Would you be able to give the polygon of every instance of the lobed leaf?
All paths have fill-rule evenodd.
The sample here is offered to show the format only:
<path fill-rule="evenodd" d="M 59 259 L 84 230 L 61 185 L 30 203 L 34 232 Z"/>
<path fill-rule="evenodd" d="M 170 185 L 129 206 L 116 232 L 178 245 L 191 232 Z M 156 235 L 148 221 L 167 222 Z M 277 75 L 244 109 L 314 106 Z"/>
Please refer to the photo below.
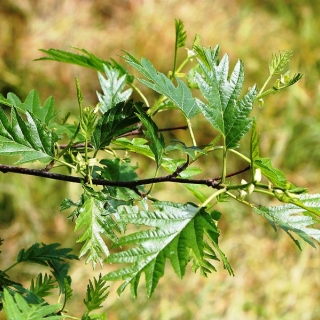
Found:
<path fill-rule="evenodd" d="M 166 76 L 162 73 L 157 71 L 148 59 L 142 58 L 140 62 L 126 51 L 125 61 L 138 70 L 141 74 L 147 78 L 147 80 L 139 79 L 139 81 L 158 93 L 167 97 L 182 111 L 186 118 L 190 119 L 198 113 L 199 111 L 197 104 L 197 100 L 193 97 L 191 91 L 184 82 L 180 78 L 175 78 L 178 84 L 176 88 L 171 80 Z"/>
<path fill-rule="evenodd" d="M 45 303 L 39 304 L 28 304 L 22 296 L 18 293 L 15 293 L 13 297 L 5 287 L 4 292 L 4 296 L 3 303 L 4 311 L 8 319 L 12 319 L 37 320 L 44 319 L 48 320 L 63 319 L 64 316 L 55 315 L 61 308 L 61 304 L 47 305 Z"/>
<path fill-rule="evenodd" d="M 36 295 L 40 297 L 44 297 L 52 294 L 52 290 L 56 287 L 55 281 L 52 277 L 47 275 L 46 273 L 43 277 L 43 275 L 41 272 L 37 277 L 35 281 L 33 279 L 31 280 L 30 291 Z"/>
<path fill-rule="evenodd" d="M 118 290 L 118 295 L 130 284 L 133 295 L 137 296 L 137 288 L 142 272 L 146 277 L 146 283 L 147 295 L 151 296 L 164 272 L 166 258 L 169 259 L 177 275 L 182 278 L 184 276 L 187 263 L 192 259 L 194 266 L 194 270 L 200 269 L 201 274 L 205 275 L 215 270 L 214 266 L 206 259 L 218 259 L 211 246 L 213 241 L 217 240 L 219 232 L 212 217 L 201 208 L 199 208 L 192 204 L 185 205 L 168 202 L 157 202 L 153 204 L 155 211 L 140 211 L 135 207 L 125 206 L 121 207 L 121 219 L 124 219 L 126 223 L 151 227 L 151 229 L 137 232 L 120 238 L 116 246 L 130 245 L 130 249 L 112 254 L 105 260 L 110 263 L 125 263 L 130 265 L 116 271 L 111 272 L 105 276 L 105 280 L 125 280 Z M 211 245 L 204 240 L 205 235 L 209 236 Z M 215 238 L 212 234 L 216 234 Z"/>
<path fill-rule="evenodd" d="M 103 93 L 103 95 L 98 92 L 97 93 L 98 98 L 101 105 L 101 110 L 103 113 L 107 111 L 115 106 L 119 103 L 128 100 L 132 93 L 132 89 L 128 89 L 124 91 L 123 90 L 127 82 L 127 78 L 126 74 L 121 74 L 119 70 L 106 65 L 104 65 L 104 71 L 107 77 L 107 79 L 103 77 L 101 73 L 98 73 L 99 80 Z"/>
<path fill-rule="evenodd" d="M 129 103 L 121 102 L 111 109 L 104 113 L 102 117 L 98 121 L 95 128 L 91 140 L 93 147 L 98 150 L 103 148 L 109 145 L 114 137 L 118 137 L 124 134 L 132 131 L 138 128 L 137 123 L 139 122 L 139 118 L 135 115 L 134 110 L 134 103 L 131 101 L 127 102 Z"/>
<path fill-rule="evenodd" d="M 145 135 L 150 141 L 150 149 L 153 153 L 155 157 L 155 160 L 157 164 L 157 167 L 160 167 L 162 160 L 164 152 L 165 144 L 163 134 L 159 133 L 157 125 L 155 123 L 150 116 L 146 114 L 142 108 L 137 105 L 135 106 L 138 112 L 137 115 L 140 120 L 145 127 L 147 129 L 143 131 Z"/>
<path fill-rule="evenodd" d="M 313 227 L 316 222 L 312 217 L 308 216 L 308 209 L 312 212 L 315 210 L 320 210 L 320 194 L 315 194 L 311 195 L 307 194 L 298 195 L 299 202 L 301 202 L 304 207 L 303 209 L 300 205 L 296 205 L 291 203 L 280 206 L 267 207 L 261 206 L 259 208 L 255 208 L 254 211 L 259 214 L 264 216 L 269 222 L 275 230 L 278 227 L 284 230 L 294 241 L 297 246 L 301 249 L 299 242 L 293 238 L 292 232 L 297 235 L 312 246 L 315 247 L 315 246 L 311 238 L 315 239 L 316 241 L 320 242 L 320 230 Z"/>
<path fill-rule="evenodd" d="M 229 66 L 229 59 L 226 54 L 219 63 L 217 59 L 218 46 L 212 51 L 204 50 L 204 57 L 198 60 L 201 72 L 195 74 L 195 80 L 208 104 L 198 100 L 198 105 L 202 113 L 214 128 L 218 129 L 224 137 L 227 150 L 238 147 L 239 142 L 251 127 L 253 121 L 249 117 L 257 92 L 256 86 L 252 87 L 240 100 L 239 96 L 242 89 L 244 78 L 244 71 L 242 62 L 238 61 L 229 78 L 228 76 Z"/>
<path fill-rule="evenodd" d="M 0 110 L 0 155 L 11 156 L 20 156 L 21 158 L 15 163 L 20 164 L 28 162 L 32 162 L 38 160 L 42 162 L 50 162 L 54 157 L 54 144 L 58 139 L 57 135 L 51 130 L 50 130 L 43 125 L 38 118 L 28 111 L 26 111 L 27 121 L 24 121 L 18 113 L 15 108 L 12 108 L 11 113 L 11 120 L 10 122 L 1 108 Z"/>
<path fill-rule="evenodd" d="M 128 74 L 127 70 L 123 66 L 119 64 L 115 61 L 111 59 L 112 63 L 105 60 L 99 58 L 92 53 L 84 49 L 74 47 L 72 48 L 84 54 L 77 54 L 67 51 L 56 49 L 42 49 L 38 50 L 48 55 L 43 57 L 36 59 L 36 61 L 47 60 L 62 62 L 66 63 L 73 64 L 92 69 L 102 72 L 104 72 L 104 66 L 107 66 L 111 68 L 117 69 L 121 75 Z M 127 81 L 131 83 L 133 80 L 133 76 L 128 75 Z"/>
<path fill-rule="evenodd" d="M 93 284 L 91 280 L 89 280 L 88 286 L 87 284 L 86 298 L 84 299 L 84 303 L 87 309 L 87 313 L 88 315 L 91 311 L 96 310 L 102 308 L 102 304 L 105 300 L 109 294 L 108 290 L 109 286 L 106 286 L 106 282 L 101 275 L 100 273 L 99 276 L 98 281 L 95 277 Z"/>
<path fill-rule="evenodd" d="M 79 214 L 76 221 L 75 231 L 82 229 L 84 229 L 83 233 L 77 240 L 77 242 L 85 242 L 80 251 L 79 258 L 87 253 L 86 263 L 92 261 L 94 268 L 98 261 L 102 266 L 103 262 L 103 255 L 109 256 L 109 250 L 102 236 L 105 236 L 115 243 L 118 239 L 114 232 L 115 229 L 118 233 L 121 231 L 112 217 L 112 212 L 108 208 L 106 200 L 102 200 L 87 193 L 85 195 L 85 200 L 82 206 L 78 210 Z"/>
<path fill-rule="evenodd" d="M 76 255 L 69 253 L 73 250 L 70 248 L 58 248 L 61 244 L 53 243 L 48 245 L 44 244 L 35 243 L 30 247 L 26 250 L 24 249 L 20 250 L 17 258 L 17 262 L 28 262 L 35 263 L 47 266 L 49 261 L 63 261 L 67 259 L 73 260 L 78 258 Z"/>

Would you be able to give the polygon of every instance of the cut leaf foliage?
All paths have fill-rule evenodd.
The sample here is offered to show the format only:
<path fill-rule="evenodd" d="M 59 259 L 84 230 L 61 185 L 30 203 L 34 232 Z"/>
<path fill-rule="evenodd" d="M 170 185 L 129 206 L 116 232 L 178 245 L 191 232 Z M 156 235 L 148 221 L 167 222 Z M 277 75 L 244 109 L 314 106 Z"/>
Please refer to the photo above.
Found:
<path fill-rule="evenodd" d="M 195 79 L 204 97 L 207 101 L 207 104 L 198 100 L 198 105 L 202 113 L 214 128 L 218 129 L 225 139 L 226 148 L 230 149 L 238 147 L 239 142 L 244 135 L 248 132 L 251 127 L 252 121 L 249 117 L 257 92 L 256 86 L 254 86 L 240 99 L 239 97 L 242 89 L 244 78 L 244 71 L 242 62 L 238 61 L 229 78 L 228 72 L 229 70 L 229 59 L 226 54 L 219 63 L 218 58 L 219 46 L 214 49 L 203 49 L 202 53 L 206 57 L 198 60 L 200 66 L 201 72 L 195 74 Z"/>
<path fill-rule="evenodd" d="M 98 262 L 103 266 L 103 255 L 108 256 L 109 254 L 109 250 L 102 236 L 105 236 L 113 242 L 117 242 L 119 240 L 113 231 L 121 232 L 121 231 L 112 217 L 112 211 L 108 210 L 108 206 L 106 200 L 102 200 L 89 194 L 85 194 L 85 200 L 82 206 L 78 210 L 79 214 L 76 221 L 75 231 L 83 229 L 83 233 L 77 240 L 77 242 L 85 242 L 82 248 L 81 247 L 79 258 L 87 253 L 86 263 L 92 261 L 94 268 Z"/>
<path fill-rule="evenodd" d="M 132 295 L 137 296 L 137 287 L 142 273 L 145 273 L 146 281 L 147 296 L 151 296 L 158 283 L 159 279 L 163 276 L 166 259 L 169 259 L 177 275 L 182 279 L 187 264 L 191 259 L 194 270 L 200 269 L 201 274 L 206 275 L 211 272 L 215 271 L 215 267 L 208 261 L 211 259 L 218 260 L 218 259 L 212 247 L 216 247 L 217 243 L 219 232 L 210 214 L 192 204 L 185 205 L 168 202 L 157 202 L 153 204 L 155 211 L 140 211 L 135 207 L 124 206 L 120 209 L 121 219 L 124 219 L 126 223 L 151 227 L 153 229 L 140 231 L 120 238 L 117 246 L 129 245 L 134 247 L 125 251 L 112 254 L 105 260 L 110 263 L 125 263 L 131 265 L 105 275 L 105 280 L 125 280 L 118 290 L 118 295 L 122 292 L 128 284 L 131 284 Z M 204 239 L 206 234 L 208 242 Z"/>
<path fill-rule="evenodd" d="M 51 96 L 46 100 L 44 105 L 42 106 L 40 101 L 39 94 L 36 90 L 31 90 L 24 102 L 22 102 L 18 96 L 13 93 L 8 93 L 7 98 L 4 98 L 0 93 L 0 103 L 11 107 L 15 107 L 17 110 L 25 113 L 27 111 L 32 114 L 43 124 L 48 125 L 51 121 L 59 113 L 54 110 L 55 104 L 54 98 Z"/>
<path fill-rule="evenodd" d="M 134 103 L 131 101 L 126 102 L 121 102 L 111 109 L 104 113 L 102 117 L 98 121 L 94 132 L 91 139 L 93 147 L 98 150 L 102 149 L 110 144 L 113 138 L 118 137 L 124 134 L 132 131 L 138 128 L 139 118 L 135 114 Z"/>
<path fill-rule="evenodd" d="M 49 305 L 45 305 L 45 303 L 41 304 L 28 304 L 24 298 L 18 293 L 15 293 L 13 297 L 5 287 L 4 292 L 3 306 L 7 319 L 11 319 L 36 320 L 44 319 L 48 320 L 63 319 L 65 316 L 54 315 L 63 307 L 59 304 Z"/>
<path fill-rule="evenodd" d="M 104 71 L 107 77 L 108 78 L 104 78 L 102 74 L 98 72 L 98 77 L 103 94 L 97 93 L 98 98 L 101 105 L 102 114 L 115 106 L 119 103 L 128 100 L 132 93 L 132 89 L 128 89 L 124 91 L 123 90 L 127 82 L 126 79 L 126 74 L 121 74 L 120 70 L 111 67 L 104 64 Z"/>
<path fill-rule="evenodd" d="M 15 108 L 12 108 L 11 113 L 11 121 L 9 121 L 3 110 L 0 108 L 0 155 L 11 156 L 20 156 L 21 158 L 15 163 L 20 164 L 28 162 L 33 162 L 38 160 L 42 162 L 50 162 L 54 157 L 54 144 L 58 139 L 57 135 L 52 131 L 43 126 L 39 119 L 35 117 L 31 112 L 25 111 L 27 119 L 25 122 L 18 113 Z"/>
<path fill-rule="evenodd" d="M 311 210 L 320 210 L 320 195 L 318 194 L 311 195 L 307 194 L 299 195 L 299 200 L 305 207 L 305 209 L 293 204 L 287 204 L 280 206 L 266 207 L 262 206 L 254 209 L 256 213 L 264 216 L 269 222 L 275 230 L 277 226 L 285 231 L 294 241 L 297 246 L 301 249 L 299 242 L 295 239 L 293 237 L 292 233 L 295 233 L 305 241 L 314 247 L 315 246 L 311 238 L 315 239 L 318 242 L 320 242 L 320 230 L 313 227 L 316 222 L 309 216 L 304 215 L 308 213 L 308 207 Z"/>
<path fill-rule="evenodd" d="M 162 73 L 157 71 L 148 59 L 142 58 L 140 62 L 130 54 L 126 51 L 126 55 L 124 58 L 129 64 L 138 70 L 141 74 L 147 78 L 147 80 L 139 79 L 139 81 L 158 93 L 167 97 L 182 111 L 186 118 L 190 119 L 198 113 L 199 111 L 197 104 L 197 100 L 193 97 L 191 91 L 187 86 L 180 78 L 176 78 L 178 85 L 176 88 L 170 79 Z"/>

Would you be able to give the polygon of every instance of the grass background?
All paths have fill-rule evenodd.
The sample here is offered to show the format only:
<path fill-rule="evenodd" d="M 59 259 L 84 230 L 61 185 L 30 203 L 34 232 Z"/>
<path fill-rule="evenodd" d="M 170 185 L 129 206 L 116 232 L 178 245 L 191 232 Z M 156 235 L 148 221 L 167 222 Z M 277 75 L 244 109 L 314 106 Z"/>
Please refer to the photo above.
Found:
<path fill-rule="evenodd" d="M 292 183 L 309 188 L 309 192 L 319 192 L 319 135 L 320 131 L 319 94 L 320 53 L 319 22 L 320 2 L 310 0 L 284 0 L 272 1 L 241 0 L 213 1 L 189 0 L 182 1 L 124 0 L 120 1 L 86 0 L 0 0 L 0 91 L 4 96 L 8 92 L 15 92 L 23 99 L 32 88 L 38 89 L 43 103 L 50 94 L 56 98 L 56 108 L 63 113 L 77 108 L 74 77 L 78 76 L 87 104 L 95 104 L 97 100 L 95 92 L 99 89 L 96 73 L 73 66 L 49 62 L 32 62 L 41 55 L 39 48 L 55 48 L 69 50 L 71 46 L 84 48 L 105 59 L 113 58 L 121 62 L 120 56 L 125 49 L 137 57 L 148 57 L 158 69 L 166 73 L 172 68 L 174 37 L 174 18 L 183 19 L 188 36 L 187 46 L 191 47 L 195 34 L 200 34 L 202 45 L 214 47 L 219 42 L 222 53 L 228 52 L 232 64 L 239 58 L 244 61 L 247 87 L 256 82 L 260 87 L 268 75 L 268 62 L 272 54 L 284 50 L 293 50 L 294 57 L 290 65 L 292 72 L 302 72 L 306 77 L 285 93 L 267 98 L 264 108 L 255 111 L 259 116 L 258 125 L 262 133 L 262 154 L 273 159 L 274 165 L 283 169 Z M 152 298 L 146 299 L 142 285 L 138 299 L 131 298 L 128 290 L 119 299 L 115 293 L 117 284 L 111 284 L 111 293 L 104 306 L 110 319 L 270 319 L 311 320 L 320 318 L 320 305 L 319 246 L 315 249 L 303 245 L 304 249 L 301 253 L 283 232 L 275 233 L 263 219 L 242 207 L 230 204 L 222 208 L 224 214 L 220 226 L 222 233 L 220 243 L 235 270 L 235 277 L 231 277 L 218 266 L 218 272 L 205 279 L 189 272 L 181 282 L 169 267 Z M 37 242 L 57 242 L 78 250 L 73 232 L 73 224 L 64 212 L 59 212 L 59 204 L 66 195 L 77 200 L 79 186 L 12 174 L 0 175 L 0 237 L 5 239 L 0 257 L 0 269 L 4 268 L 13 262 L 19 250 Z M 70 313 L 80 317 L 87 279 L 105 270 L 93 271 L 81 261 L 72 265 L 74 297 L 69 306 Z M 157 191 L 163 199 L 188 201 L 187 194 L 175 189 Z M 11 276 L 26 283 L 40 268 L 24 266 Z M 195 124 L 198 139 L 205 141 L 208 131 L 200 122 Z M 216 170 L 213 163 L 203 163 L 208 172 Z"/>

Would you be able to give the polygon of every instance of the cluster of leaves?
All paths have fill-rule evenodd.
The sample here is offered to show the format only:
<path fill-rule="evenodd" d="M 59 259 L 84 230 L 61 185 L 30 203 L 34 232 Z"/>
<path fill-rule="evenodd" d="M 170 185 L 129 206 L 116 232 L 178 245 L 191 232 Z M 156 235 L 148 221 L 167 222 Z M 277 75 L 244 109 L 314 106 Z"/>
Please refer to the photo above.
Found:
<path fill-rule="evenodd" d="M 272 56 L 269 67 L 270 75 L 260 90 L 254 85 L 243 94 L 244 68 L 242 61 L 238 61 L 231 72 L 228 54 L 220 58 L 220 47 L 208 48 L 201 46 L 197 36 L 185 60 L 177 66 L 177 50 L 185 45 L 187 36 L 182 21 L 177 19 L 173 69 L 166 75 L 156 70 L 150 61 L 144 58 L 139 60 L 129 53 L 125 52 L 124 61 L 137 70 L 143 77 L 139 82 L 159 94 L 159 98 L 151 104 L 134 83 L 134 78 L 123 66 L 112 60 L 108 62 L 81 48 L 77 54 L 56 49 L 40 50 L 46 55 L 38 60 L 55 60 L 97 70 L 102 92 L 97 94 L 99 103 L 94 107 L 82 105 L 83 99 L 80 86 L 76 78 L 79 114 L 77 123 L 68 123 L 68 115 L 58 121 L 52 96 L 42 106 L 37 92 L 32 90 L 23 103 L 13 92 L 0 99 L 0 103 L 10 108 L 10 120 L 4 109 L 0 109 L 0 154 L 6 156 L 20 156 L 15 165 L 39 161 L 44 165 L 40 170 L 0 165 L 2 172 L 16 172 L 39 175 L 43 177 L 81 183 L 83 192 L 77 201 L 67 198 L 61 203 L 61 210 L 72 209 L 69 218 L 75 221 L 75 231 L 81 233 L 77 241 L 83 244 L 79 255 L 94 265 L 106 263 L 125 265 L 89 283 L 85 304 L 87 308 L 84 319 L 95 318 L 88 313 L 98 308 L 106 297 L 106 281 L 123 280 L 118 290 L 119 294 L 130 284 L 132 294 L 136 296 L 141 275 L 145 274 L 147 295 L 151 296 L 164 272 L 167 258 L 178 277 L 182 278 L 188 265 L 205 276 L 215 270 L 214 261 L 220 261 L 232 276 L 233 271 L 219 244 L 218 222 L 222 214 L 214 208 L 219 201 L 233 200 L 249 207 L 267 219 L 273 227 L 284 229 L 299 247 L 295 234 L 314 246 L 313 240 L 320 241 L 320 231 L 314 227 L 320 217 L 320 195 L 308 195 L 306 189 L 297 187 L 288 182 L 283 172 L 273 166 L 270 159 L 259 157 L 259 137 L 256 122 L 250 115 L 255 103 L 262 105 L 265 97 L 289 87 L 303 77 L 299 72 L 291 78 L 289 72 L 282 73 L 291 58 L 291 53 L 286 51 Z M 9 280 L 6 271 L 1 273 L 3 303 L 6 314 L 23 314 L 39 312 L 37 316 L 55 319 L 63 314 L 64 305 L 48 306 L 42 298 L 56 285 L 67 301 L 71 295 L 71 280 L 67 273 L 69 267 L 64 259 L 75 259 L 66 248 L 63 252 L 54 245 L 37 245 L 20 252 L 17 262 L 28 261 L 39 263 L 51 267 L 53 276 L 40 275 L 28 290 Z M 183 184 L 196 202 L 176 203 L 158 199 L 153 185 L 167 182 Z M 194 175 L 201 175 L 202 170 L 193 164 L 200 159 L 215 153 L 222 153 L 221 176 L 195 179 Z M 202 115 L 212 128 L 212 141 L 206 146 L 197 146 L 197 135 L 192 126 L 198 114 Z M 137 173 L 137 166 L 130 163 L 136 153 L 153 161 L 155 170 L 152 178 L 140 178 Z M 153 116 L 180 112 L 186 122 L 175 128 L 159 128 Z M 277 199 L 285 205 L 273 207 L 265 207 L 254 204 L 248 194 L 261 193 Z M 233 173 L 227 173 L 228 156 L 231 152 L 249 164 L 244 169 Z M 176 140 L 166 141 L 163 131 L 183 128 L 189 131 L 185 141 Z M 247 149 L 248 157 L 237 150 L 243 137 L 251 131 L 251 140 Z M 67 175 L 52 173 L 56 166 L 68 168 Z M 252 173 L 249 181 L 239 180 L 239 176 L 244 170 Z M 130 100 L 133 90 L 141 96 L 141 102 Z M 273 76 L 280 76 L 270 88 L 266 89 Z M 188 64 L 190 69 L 184 72 Z"/>
<path fill-rule="evenodd" d="M 66 302 L 72 298 L 73 292 L 71 288 L 72 279 L 68 273 L 70 266 L 67 260 L 71 260 L 78 259 L 77 255 L 71 254 L 72 249 L 66 248 L 59 248 L 60 244 L 55 243 L 47 245 L 38 243 L 33 245 L 26 250 L 22 249 L 19 253 L 15 263 L 0 272 L 0 289 L 1 307 L 10 319 L 64 319 L 69 317 L 63 313 Z M 98 279 L 94 279 L 94 284 L 89 280 L 86 295 L 84 302 L 86 310 L 81 319 L 106 319 L 105 314 L 92 314 L 92 311 L 102 308 L 101 304 L 108 295 L 106 282 L 100 275 Z M 31 263 L 40 265 L 50 269 L 51 274 L 44 273 L 39 273 L 36 279 L 32 279 L 29 288 L 25 288 L 21 284 L 11 280 L 8 274 L 9 270 L 22 263 Z M 56 289 L 60 301 L 63 297 L 63 303 L 48 304 L 44 298 L 52 294 Z"/>

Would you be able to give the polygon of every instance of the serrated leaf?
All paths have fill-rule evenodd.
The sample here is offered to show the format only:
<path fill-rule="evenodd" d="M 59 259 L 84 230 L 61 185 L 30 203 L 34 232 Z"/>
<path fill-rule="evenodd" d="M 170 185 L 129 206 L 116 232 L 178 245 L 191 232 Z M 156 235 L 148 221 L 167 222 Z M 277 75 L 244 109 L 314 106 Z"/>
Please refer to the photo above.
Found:
<path fill-rule="evenodd" d="M 62 319 L 65 317 L 63 316 L 53 315 L 61 309 L 61 304 L 45 305 L 45 301 L 43 304 L 28 304 L 22 296 L 18 293 L 15 293 L 13 297 L 5 287 L 4 291 L 4 295 L 3 304 L 5 313 L 8 319 L 15 319 L 34 320 L 45 319 L 49 320 Z"/>
<path fill-rule="evenodd" d="M 94 282 L 90 281 L 89 279 L 89 284 L 87 286 L 86 297 L 84 300 L 84 304 L 85 304 L 88 311 L 87 312 L 87 316 L 91 311 L 96 310 L 102 308 L 102 304 L 106 299 L 109 294 L 108 290 L 109 286 L 106 286 L 106 280 L 104 280 L 100 274 L 98 279 L 94 278 Z"/>
<path fill-rule="evenodd" d="M 175 78 L 178 84 L 176 88 L 171 80 L 166 76 L 162 73 L 157 71 L 148 59 L 142 58 L 140 62 L 135 58 L 127 52 L 124 58 L 126 61 L 128 63 L 140 72 L 148 80 L 140 79 L 138 80 L 158 93 L 167 97 L 182 111 L 186 118 L 190 119 L 198 113 L 199 111 L 197 104 L 197 100 L 193 97 L 191 91 L 183 81 L 179 78 Z"/>
<path fill-rule="evenodd" d="M 291 59 L 293 55 L 294 54 L 290 51 L 286 51 L 281 52 L 278 54 L 274 54 L 273 53 L 272 58 L 269 64 L 269 70 L 271 75 L 280 74 L 285 67 Z"/>
<path fill-rule="evenodd" d="M 205 51 L 206 63 L 199 59 L 197 59 L 202 72 L 195 75 L 195 80 L 208 104 L 198 100 L 198 105 L 202 113 L 212 126 L 220 131 L 224 137 L 226 148 L 230 149 L 238 147 L 239 142 L 251 127 L 252 121 L 249 117 L 257 92 L 256 86 L 252 87 L 241 99 L 239 97 L 242 89 L 244 78 L 244 71 L 242 62 L 238 61 L 230 76 L 228 76 L 229 66 L 229 59 L 226 54 L 218 64 L 217 62 L 216 53 L 212 51 L 210 55 L 207 51 Z M 217 47 L 214 51 L 218 51 Z"/>
<path fill-rule="evenodd" d="M 115 229 L 118 233 L 121 231 L 112 217 L 112 212 L 108 211 L 108 206 L 106 206 L 106 202 L 89 194 L 85 194 L 85 200 L 82 206 L 78 209 L 79 214 L 76 220 L 75 232 L 76 231 L 84 228 L 83 233 L 77 240 L 77 242 L 85 242 L 80 251 L 79 258 L 87 253 L 86 263 L 92 261 L 93 267 L 95 267 L 98 261 L 103 266 L 103 255 L 108 256 L 109 254 L 109 250 L 102 236 L 105 236 L 115 243 L 118 239 L 114 232 Z"/>
<path fill-rule="evenodd" d="M 38 160 L 42 162 L 50 162 L 54 157 L 54 143 L 59 139 L 53 131 L 49 130 L 43 126 L 39 119 L 38 119 L 32 114 L 26 111 L 27 121 L 24 121 L 18 113 L 15 108 L 12 108 L 11 113 L 11 123 L 8 119 L 2 109 L 0 109 L 0 155 L 11 156 L 20 156 L 21 158 L 15 163 L 20 164 L 28 162 L 32 162 Z"/>
<path fill-rule="evenodd" d="M 262 206 L 254 209 L 255 212 L 265 217 L 276 231 L 277 226 L 285 231 L 294 241 L 297 246 L 301 249 L 299 242 L 293 238 L 292 232 L 297 235 L 312 246 L 315 247 L 315 246 L 311 238 L 315 239 L 316 241 L 320 242 L 320 230 L 313 227 L 317 222 L 312 217 L 308 216 L 308 209 L 311 211 L 320 210 L 320 194 L 315 194 L 311 195 L 307 194 L 302 194 L 297 198 L 305 208 L 294 204 L 287 204 L 280 206 L 266 207 Z"/>
<path fill-rule="evenodd" d="M 35 281 L 34 280 L 34 279 L 31 280 L 30 291 L 36 295 L 40 297 L 44 297 L 52 294 L 52 290 L 56 287 L 55 281 L 51 276 L 46 274 L 43 276 L 42 272 L 37 277 Z"/>
<path fill-rule="evenodd" d="M 51 271 L 57 282 L 59 286 L 60 292 L 60 294 L 70 294 L 71 277 L 68 274 L 70 266 L 68 263 L 62 262 L 58 260 L 51 260 L 47 262 L 50 267 L 51 267 Z"/>
<path fill-rule="evenodd" d="M 142 273 L 145 273 L 146 279 L 147 296 L 151 296 L 160 278 L 164 275 L 165 262 L 168 257 L 176 273 L 179 277 L 183 277 L 187 263 L 192 260 L 195 270 L 198 268 L 203 275 L 215 270 L 214 266 L 205 258 L 208 246 L 211 248 L 211 257 L 217 258 L 214 253 L 209 243 L 204 240 L 204 235 L 210 235 L 210 232 L 217 234 L 216 238 L 217 240 L 219 232 L 215 223 L 208 213 L 192 204 L 185 205 L 168 202 L 157 202 L 153 204 L 155 211 L 140 211 L 135 207 L 131 207 L 125 206 L 121 207 L 122 217 L 126 223 L 151 227 L 151 230 L 145 230 L 128 235 L 119 239 L 118 246 L 129 245 L 134 247 L 124 251 L 112 254 L 105 260 L 110 263 L 125 263 L 131 265 L 115 271 L 111 272 L 105 276 L 105 280 L 125 280 L 118 290 L 118 295 L 122 292 L 128 284 L 131 284 L 131 291 L 135 297 L 137 293 L 137 287 Z M 214 238 L 211 233 L 210 243 Z"/>
<path fill-rule="evenodd" d="M 124 91 L 123 90 L 127 82 L 126 74 L 121 74 L 120 70 L 111 67 L 104 64 L 104 71 L 107 77 L 107 79 L 103 77 L 101 73 L 98 73 L 99 82 L 103 92 L 103 94 L 97 93 L 98 98 L 101 105 L 101 110 L 103 113 L 109 110 L 115 106 L 119 103 L 128 100 L 132 93 L 132 89 L 131 88 Z"/>
<path fill-rule="evenodd" d="M 164 152 L 165 144 L 163 135 L 161 133 L 160 134 L 157 126 L 150 116 L 146 114 L 142 108 L 137 105 L 135 106 L 138 112 L 137 115 L 145 127 L 147 129 L 143 131 L 146 137 L 146 138 L 150 140 L 150 150 L 153 152 L 158 169 L 159 168 L 161 164 Z"/>
<path fill-rule="evenodd" d="M 101 149 L 109 145 L 113 138 L 117 137 L 134 130 L 137 128 L 137 123 L 139 122 L 139 118 L 135 115 L 134 110 L 134 104 L 132 101 L 126 102 L 121 102 L 111 109 L 104 113 L 102 117 L 98 121 L 92 136 L 91 140 L 92 144 L 95 149 Z"/>
<path fill-rule="evenodd" d="M 175 19 L 175 27 L 176 39 L 175 48 L 179 48 L 184 46 L 187 38 L 186 30 L 185 32 L 184 27 L 183 21 L 179 19 L 180 20 Z"/>
<path fill-rule="evenodd" d="M 99 58 L 92 53 L 84 49 L 74 47 L 72 48 L 85 54 L 77 54 L 67 51 L 56 49 L 38 49 L 47 55 L 47 56 L 36 59 L 36 61 L 44 60 L 48 60 L 61 62 L 78 65 L 99 71 L 104 73 L 104 65 L 115 68 L 119 71 L 121 75 L 128 74 L 126 69 L 121 65 L 115 61 L 111 59 L 112 63 L 105 60 Z M 133 80 L 133 76 L 128 75 L 127 81 L 131 83 Z"/>
<path fill-rule="evenodd" d="M 35 243 L 30 247 L 26 250 L 24 249 L 20 250 L 17 258 L 17 262 L 28 262 L 40 264 L 46 266 L 48 265 L 48 261 L 63 261 L 66 259 L 73 260 L 78 258 L 76 255 L 69 253 L 73 250 L 70 248 L 58 248 L 61 244 L 53 243 L 48 245 L 44 244 Z"/>
<path fill-rule="evenodd" d="M 6 99 L 0 94 L 0 103 L 4 104 L 11 107 L 15 107 L 18 110 L 25 113 L 27 111 L 34 115 L 38 119 L 39 119 L 42 124 L 48 125 L 51 121 L 59 113 L 54 110 L 55 104 L 54 98 L 51 96 L 46 100 L 43 106 L 42 105 L 39 97 L 39 93 L 35 90 L 31 90 L 23 103 L 15 94 L 11 93 L 8 94 Z"/>

